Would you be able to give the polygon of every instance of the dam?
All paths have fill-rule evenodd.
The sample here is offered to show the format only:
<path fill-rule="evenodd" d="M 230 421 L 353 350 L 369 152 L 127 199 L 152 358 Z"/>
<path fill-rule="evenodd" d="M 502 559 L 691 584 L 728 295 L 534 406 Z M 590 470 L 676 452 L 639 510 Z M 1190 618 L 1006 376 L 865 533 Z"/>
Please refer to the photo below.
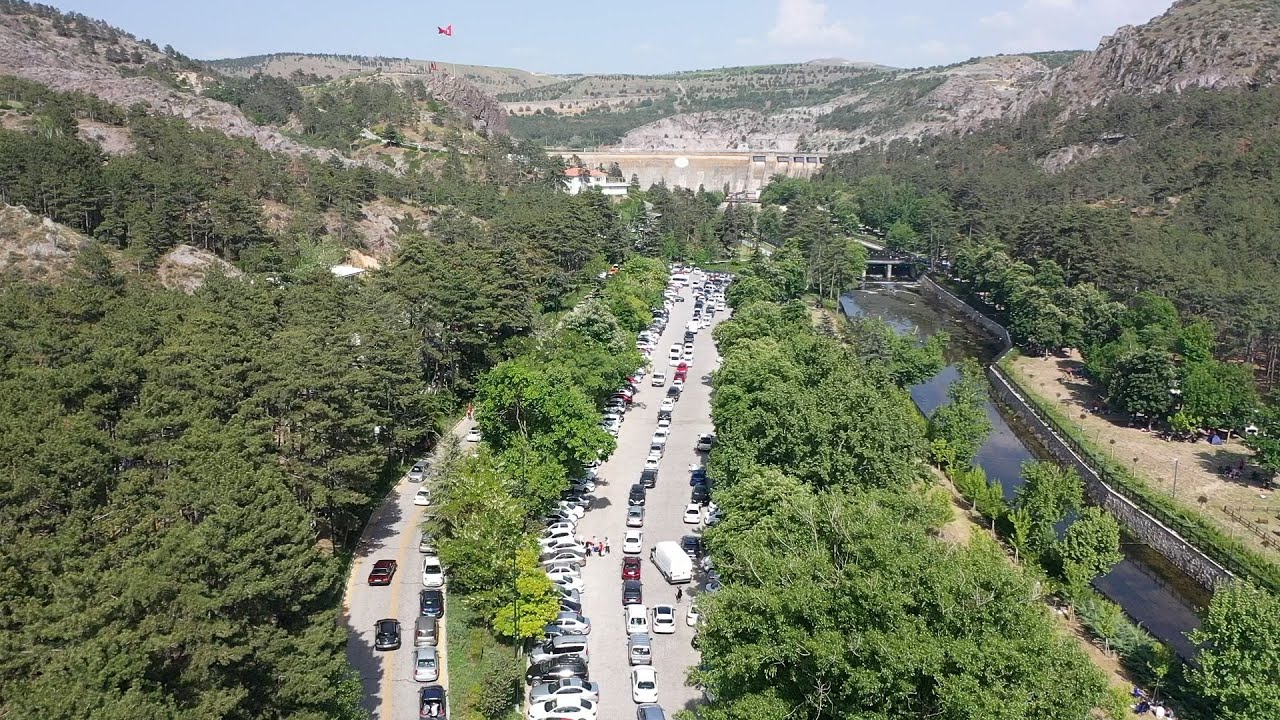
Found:
<path fill-rule="evenodd" d="M 617 163 L 626 179 L 636 176 L 642 189 L 663 181 L 669 186 L 676 186 L 695 190 L 700 186 L 709 191 L 726 189 L 730 192 L 758 192 L 776 175 L 807 178 L 813 176 L 828 162 L 829 154 L 773 151 L 728 151 L 706 152 L 602 150 L 582 150 L 548 149 L 548 154 L 559 154 L 568 161 L 575 156 L 586 166 L 592 168 L 600 166 L 607 170 L 613 163 Z"/>

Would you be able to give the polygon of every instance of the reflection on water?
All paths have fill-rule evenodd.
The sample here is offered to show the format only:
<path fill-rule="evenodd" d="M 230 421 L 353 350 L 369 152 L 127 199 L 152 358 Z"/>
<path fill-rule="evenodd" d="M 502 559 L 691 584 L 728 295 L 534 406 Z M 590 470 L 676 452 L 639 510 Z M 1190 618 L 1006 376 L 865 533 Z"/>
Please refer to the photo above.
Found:
<path fill-rule="evenodd" d="M 1126 537 L 1122 551 L 1126 558 L 1108 574 L 1094 582 L 1101 593 L 1123 607 L 1130 616 L 1158 638 L 1172 645 L 1184 658 L 1193 656 L 1193 648 L 1184 635 L 1200 623 L 1193 608 L 1207 603 L 1207 594 L 1158 554 Z M 963 317 L 906 289 L 884 289 L 875 291 L 859 291 L 841 298 L 842 311 L 849 316 L 863 315 L 883 319 L 900 334 L 918 333 L 923 339 L 944 330 L 950 336 L 945 351 L 948 364 L 938 375 L 911 388 L 909 393 L 922 412 L 929 414 L 946 401 L 948 388 L 959 375 L 956 363 L 967 356 L 989 364 L 999 350 L 998 342 L 969 325 Z M 1008 500 L 1022 484 L 1020 469 L 1025 461 L 1049 457 L 1029 434 L 1014 429 L 991 401 L 985 407 L 993 429 L 974 460 L 991 480 L 999 481 Z"/>

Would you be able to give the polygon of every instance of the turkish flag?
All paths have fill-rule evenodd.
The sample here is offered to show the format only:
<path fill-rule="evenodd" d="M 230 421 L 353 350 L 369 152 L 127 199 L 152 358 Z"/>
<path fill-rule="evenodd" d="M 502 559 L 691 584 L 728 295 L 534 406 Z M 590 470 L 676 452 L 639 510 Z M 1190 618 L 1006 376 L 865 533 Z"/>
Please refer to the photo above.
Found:
<path fill-rule="evenodd" d="M 438 27 L 438 34 L 441 34 L 452 37 L 453 33 L 453 28 L 451 24 L 444 27 Z"/>

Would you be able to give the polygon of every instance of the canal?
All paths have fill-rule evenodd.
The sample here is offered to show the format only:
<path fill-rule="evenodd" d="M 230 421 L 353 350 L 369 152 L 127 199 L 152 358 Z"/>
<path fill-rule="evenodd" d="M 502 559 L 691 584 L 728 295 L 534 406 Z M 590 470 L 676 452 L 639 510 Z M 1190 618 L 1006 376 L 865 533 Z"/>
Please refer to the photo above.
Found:
<path fill-rule="evenodd" d="M 1185 635 L 1199 624 L 1195 608 L 1206 606 L 1209 594 L 1152 549 L 1126 536 L 1121 539 L 1124 559 L 1109 573 L 1094 582 L 1096 588 L 1154 636 L 1167 643 L 1186 659 L 1194 656 L 1194 649 Z M 857 291 L 841 298 L 842 311 L 849 316 L 863 315 L 881 318 L 901 334 L 917 333 L 923 338 L 944 330 L 950 338 L 945 351 L 948 365 L 936 376 L 909 389 L 920 410 L 927 415 L 947 400 L 947 389 L 958 376 L 957 362 L 966 357 L 973 358 L 986 365 L 993 361 L 1000 350 L 1000 343 L 969 323 L 963 316 L 909 289 L 898 287 Z M 1015 416 L 1006 417 L 996 403 L 988 401 L 985 409 L 993 427 L 991 433 L 977 455 L 974 463 L 982 467 L 988 478 L 1000 482 L 1006 498 L 1012 498 L 1022 481 L 1020 469 L 1026 460 L 1052 459 L 1030 433 L 1021 428 Z"/>

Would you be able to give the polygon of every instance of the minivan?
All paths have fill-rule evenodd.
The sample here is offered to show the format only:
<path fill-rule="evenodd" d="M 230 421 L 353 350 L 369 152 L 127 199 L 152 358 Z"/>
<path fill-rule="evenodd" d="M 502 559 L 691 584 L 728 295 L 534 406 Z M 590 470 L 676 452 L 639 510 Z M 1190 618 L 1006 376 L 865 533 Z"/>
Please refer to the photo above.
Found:
<path fill-rule="evenodd" d="M 630 634 L 627 639 L 629 664 L 633 666 L 638 665 L 652 665 L 652 660 L 651 651 L 652 651 L 650 634 L 644 633 Z"/>
<path fill-rule="evenodd" d="M 588 640 L 586 635 L 567 634 L 548 639 L 536 646 L 530 651 L 529 658 L 531 662 L 535 664 L 547 660 L 568 656 L 576 656 L 581 658 L 585 661 L 589 661 Z"/>
<path fill-rule="evenodd" d="M 438 622 L 437 618 L 425 616 L 420 616 L 415 621 L 415 626 L 414 645 L 417 648 L 428 647 L 435 647 L 438 643 Z"/>
<path fill-rule="evenodd" d="M 644 605 L 639 603 L 629 604 L 624 606 L 624 618 L 627 635 L 642 633 L 648 634 L 649 629 L 648 611 Z"/>

